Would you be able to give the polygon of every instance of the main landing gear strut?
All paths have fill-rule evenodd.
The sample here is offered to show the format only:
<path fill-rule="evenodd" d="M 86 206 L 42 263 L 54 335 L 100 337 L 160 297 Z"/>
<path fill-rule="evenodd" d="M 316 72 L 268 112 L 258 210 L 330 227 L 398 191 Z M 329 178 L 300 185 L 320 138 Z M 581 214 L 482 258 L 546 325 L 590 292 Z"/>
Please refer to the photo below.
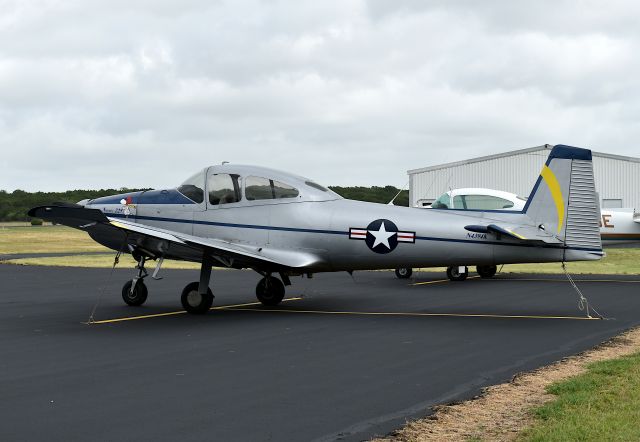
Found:
<path fill-rule="evenodd" d="M 204 253 L 201 266 L 199 281 L 190 283 L 182 290 L 181 301 L 183 307 L 188 313 L 197 314 L 203 314 L 209 311 L 213 303 L 214 296 L 209 286 L 213 263 L 213 259 L 208 253 Z"/>

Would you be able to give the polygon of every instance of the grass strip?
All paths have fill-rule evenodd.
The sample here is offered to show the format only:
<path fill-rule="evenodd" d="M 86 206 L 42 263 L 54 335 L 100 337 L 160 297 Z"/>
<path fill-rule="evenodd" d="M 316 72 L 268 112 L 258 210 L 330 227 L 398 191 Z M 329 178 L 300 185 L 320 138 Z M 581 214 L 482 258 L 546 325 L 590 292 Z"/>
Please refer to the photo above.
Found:
<path fill-rule="evenodd" d="M 554 400 L 534 410 L 537 424 L 521 433 L 520 441 L 565 441 L 569 440 L 592 441 L 623 441 L 640 440 L 640 352 L 616 359 L 596 362 L 588 365 L 586 373 L 549 386 L 546 391 L 558 397 Z"/>
<path fill-rule="evenodd" d="M 92 240 L 86 232 L 62 226 L 40 226 L 36 227 L 0 227 L 0 254 L 43 253 L 72 253 L 108 251 L 110 250 Z"/>

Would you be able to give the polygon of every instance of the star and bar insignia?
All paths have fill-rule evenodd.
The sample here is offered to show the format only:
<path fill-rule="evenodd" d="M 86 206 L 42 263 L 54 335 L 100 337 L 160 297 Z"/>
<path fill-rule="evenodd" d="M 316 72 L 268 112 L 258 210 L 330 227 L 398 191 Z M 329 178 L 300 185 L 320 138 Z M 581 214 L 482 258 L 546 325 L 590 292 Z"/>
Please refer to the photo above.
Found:
<path fill-rule="evenodd" d="M 365 228 L 349 228 L 349 238 L 356 240 L 365 240 L 366 244 L 373 252 L 384 254 L 389 253 L 395 249 L 399 242 L 414 243 L 416 237 L 415 232 L 399 231 L 396 225 L 392 221 L 385 219 L 379 219 L 372 222 Z"/>

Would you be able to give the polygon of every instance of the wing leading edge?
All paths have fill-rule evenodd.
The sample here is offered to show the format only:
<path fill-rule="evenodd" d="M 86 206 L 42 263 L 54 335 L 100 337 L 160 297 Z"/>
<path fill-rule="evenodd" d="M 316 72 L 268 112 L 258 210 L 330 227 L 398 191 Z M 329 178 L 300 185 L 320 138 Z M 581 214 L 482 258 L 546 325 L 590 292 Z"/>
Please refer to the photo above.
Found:
<path fill-rule="evenodd" d="M 226 267 L 242 268 L 247 267 L 262 269 L 305 269 L 321 263 L 321 259 L 312 253 L 247 245 L 214 238 L 204 238 L 149 226 L 128 220 L 109 217 L 97 209 L 89 209 L 73 205 L 66 206 L 57 205 L 36 207 L 30 210 L 28 216 L 35 217 L 85 231 L 96 241 L 115 250 L 128 250 L 129 246 L 140 249 L 151 256 L 200 262 L 205 254 L 209 254 Z"/>

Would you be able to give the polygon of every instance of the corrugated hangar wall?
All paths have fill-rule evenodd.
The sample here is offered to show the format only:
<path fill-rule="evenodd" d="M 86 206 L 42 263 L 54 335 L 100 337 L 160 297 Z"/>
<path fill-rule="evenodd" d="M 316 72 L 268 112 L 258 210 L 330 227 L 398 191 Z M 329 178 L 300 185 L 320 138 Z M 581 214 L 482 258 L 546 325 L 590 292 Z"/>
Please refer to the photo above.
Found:
<path fill-rule="evenodd" d="M 445 192 L 451 189 L 469 187 L 478 187 L 495 189 L 515 193 L 525 197 L 529 195 L 552 146 L 541 146 L 447 164 L 408 171 L 410 198 L 411 204 L 416 206 L 420 200 L 432 201 Z M 594 172 L 597 189 L 602 207 L 629 207 L 640 209 L 640 159 L 593 152 Z"/>

